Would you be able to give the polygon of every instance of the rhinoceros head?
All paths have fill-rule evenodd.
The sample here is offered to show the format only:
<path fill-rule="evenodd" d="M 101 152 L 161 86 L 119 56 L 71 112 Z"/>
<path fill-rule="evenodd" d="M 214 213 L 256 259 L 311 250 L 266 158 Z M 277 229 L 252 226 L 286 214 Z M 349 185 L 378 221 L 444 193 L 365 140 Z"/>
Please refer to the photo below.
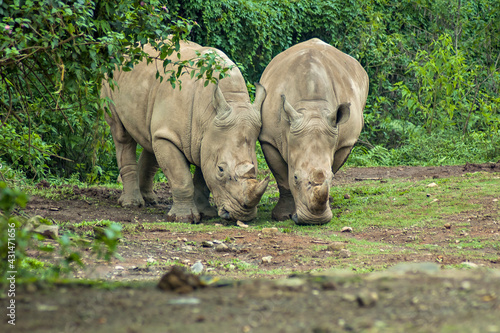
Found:
<path fill-rule="evenodd" d="M 332 168 L 334 154 L 338 139 L 338 125 L 345 123 L 350 118 L 350 104 L 344 103 L 335 108 L 326 100 L 303 101 L 295 104 L 295 108 L 287 102 L 286 97 L 282 95 L 282 107 L 284 118 L 289 122 L 290 128 L 288 135 L 288 174 L 290 187 L 296 206 L 296 213 L 292 218 L 298 224 L 325 224 L 331 220 L 332 214 L 329 204 L 329 191 L 333 177 Z"/>
<path fill-rule="evenodd" d="M 201 148 L 201 167 L 206 183 L 212 194 L 220 217 L 226 219 L 248 221 L 256 217 L 258 204 L 269 182 L 268 178 L 258 182 L 257 177 L 256 141 L 261 128 L 260 108 L 266 93 L 264 88 L 257 84 L 256 96 L 254 104 L 250 104 L 248 98 L 241 99 L 236 96 L 227 102 L 219 86 L 216 87 L 213 98 L 213 104 L 216 115 L 204 136 Z"/>

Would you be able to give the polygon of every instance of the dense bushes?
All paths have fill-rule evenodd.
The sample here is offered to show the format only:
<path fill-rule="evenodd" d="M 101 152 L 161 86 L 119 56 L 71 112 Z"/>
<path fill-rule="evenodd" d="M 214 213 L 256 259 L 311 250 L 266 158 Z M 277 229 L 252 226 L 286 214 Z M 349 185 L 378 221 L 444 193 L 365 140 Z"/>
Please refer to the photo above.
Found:
<path fill-rule="evenodd" d="M 102 76 L 122 60 L 125 50 L 134 60 L 141 57 L 140 49 L 136 47 L 138 42 L 172 33 L 185 36 L 195 26 L 188 38 L 202 44 L 220 48 L 239 64 L 248 82 L 257 81 L 265 67 L 275 55 L 296 43 L 316 36 L 358 59 L 370 75 L 370 93 L 365 113 L 365 128 L 361 137 L 368 145 L 355 150 L 364 164 L 372 155 L 379 164 L 383 150 L 401 149 L 416 142 L 438 143 L 443 136 L 456 146 L 437 151 L 429 150 L 425 158 L 420 154 L 394 154 L 390 163 L 418 164 L 425 161 L 448 163 L 452 160 L 434 157 L 461 146 L 463 142 L 483 150 L 474 155 L 480 162 L 500 158 L 494 145 L 499 143 L 500 33 L 500 2 L 493 0 L 432 0 L 411 1 L 361 0 L 357 1 L 255 0 L 82 1 L 70 7 L 62 1 L 38 1 L 42 6 L 28 6 L 33 1 L 19 1 L 26 6 L 7 5 L 4 1 L 0 6 L 4 16 L 0 44 L 2 126 L 0 130 L 0 158 L 12 166 L 24 168 L 33 176 L 49 172 L 62 175 L 78 172 L 92 180 L 114 168 L 113 147 L 97 103 L 98 83 Z M 27 57 L 31 51 L 37 51 L 37 57 Z M 383 147 L 369 154 L 372 146 Z M 176 18 L 187 17 L 194 21 Z M 20 149 L 12 148 L 15 142 Z"/>

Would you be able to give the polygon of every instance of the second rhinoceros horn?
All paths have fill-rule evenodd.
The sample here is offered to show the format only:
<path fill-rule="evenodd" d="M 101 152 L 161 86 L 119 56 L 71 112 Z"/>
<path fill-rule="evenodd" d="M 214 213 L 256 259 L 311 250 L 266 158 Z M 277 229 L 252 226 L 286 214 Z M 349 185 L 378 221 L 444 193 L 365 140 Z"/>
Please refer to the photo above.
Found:
<path fill-rule="evenodd" d="M 250 186 L 246 194 L 246 196 L 245 205 L 249 207 L 253 207 L 257 205 L 259 202 L 266 189 L 269 182 L 269 177 L 266 177 L 265 179 L 258 183 L 255 179 L 253 183 L 251 186 Z M 248 180 L 251 181 L 253 180 Z"/>

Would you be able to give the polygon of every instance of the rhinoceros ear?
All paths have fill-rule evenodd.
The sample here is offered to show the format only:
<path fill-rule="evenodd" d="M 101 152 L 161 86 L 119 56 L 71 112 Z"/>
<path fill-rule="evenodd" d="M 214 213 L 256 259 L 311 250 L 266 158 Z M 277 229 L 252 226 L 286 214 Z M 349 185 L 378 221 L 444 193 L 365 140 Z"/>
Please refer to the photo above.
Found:
<path fill-rule="evenodd" d="M 263 86 L 257 82 L 255 82 L 255 89 L 256 87 L 255 95 L 255 99 L 253 104 L 255 109 L 259 111 L 259 115 L 260 114 L 261 106 L 267 95 L 266 89 Z"/>
<path fill-rule="evenodd" d="M 224 120 L 228 118 L 231 113 L 231 108 L 228 103 L 227 103 L 223 94 L 219 87 L 219 83 L 217 83 L 214 93 L 213 100 L 212 102 L 216 113 L 216 117 L 221 120 Z"/>
<path fill-rule="evenodd" d="M 281 95 L 282 103 L 282 108 L 284 112 L 285 117 L 284 118 L 291 124 L 298 121 L 302 118 L 302 115 L 295 110 L 288 102 L 284 94 Z"/>
<path fill-rule="evenodd" d="M 329 117 L 330 124 L 334 127 L 345 123 L 349 120 L 350 116 L 350 103 L 341 103 L 338 108 L 336 112 L 332 113 Z"/>

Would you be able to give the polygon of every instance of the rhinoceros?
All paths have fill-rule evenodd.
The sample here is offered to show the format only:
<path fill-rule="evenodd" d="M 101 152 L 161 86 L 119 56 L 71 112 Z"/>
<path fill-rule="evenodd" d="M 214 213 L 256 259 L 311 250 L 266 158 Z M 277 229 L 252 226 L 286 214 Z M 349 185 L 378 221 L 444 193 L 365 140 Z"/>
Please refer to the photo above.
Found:
<path fill-rule="evenodd" d="M 202 217 L 217 217 L 246 221 L 255 218 L 257 211 L 256 207 L 268 184 L 268 179 L 257 181 L 256 141 L 261 127 L 260 107 L 266 92 L 261 86 L 257 86 L 255 103 L 251 104 L 245 81 L 236 65 L 230 71 L 228 76 L 204 87 L 204 81 L 185 75 L 181 77 L 183 89 L 174 89 L 167 80 L 161 82 L 156 77 L 157 68 L 163 68 L 161 63 L 142 61 L 129 72 L 115 71 L 113 76 L 119 87 L 111 89 L 108 83 L 104 83 L 101 95 L 112 100 L 109 106 L 110 115 L 106 114 L 106 120 L 110 126 L 115 145 L 117 162 L 123 183 L 123 191 L 119 199 L 121 206 L 143 206 L 146 202 L 154 204 L 159 200 L 153 190 L 153 179 L 159 166 L 167 178 L 172 192 L 173 204 L 167 215 L 168 221 L 198 222 Z M 196 53 L 217 52 L 228 66 L 234 64 L 224 53 L 217 49 L 204 47 L 192 42 L 181 42 L 181 60 L 198 57 Z M 149 45 L 144 45 L 145 51 L 155 58 L 159 53 Z M 144 147 L 137 165 L 136 150 L 137 144 Z M 208 203 L 211 191 L 217 210 Z M 194 175 L 190 172 L 191 164 L 195 166 Z"/>
<path fill-rule="evenodd" d="M 263 123 L 259 139 L 267 162 L 276 179 L 279 190 L 279 200 L 272 212 L 272 217 L 277 220 L 293 219 L 297 224 L 325 224 L 331 220 L 332 214 L 329 204 L 329 192 L 334 173 L 344 164 L 359 136 L 363 126 L 363 112 L 368 92 L 369 82 L 367 73 L 355 59 L 317 38 L 314 38 L 293 46 L 279 54 L 268 64 L 259 81 L 268 92 L 261 109 Z"/>

